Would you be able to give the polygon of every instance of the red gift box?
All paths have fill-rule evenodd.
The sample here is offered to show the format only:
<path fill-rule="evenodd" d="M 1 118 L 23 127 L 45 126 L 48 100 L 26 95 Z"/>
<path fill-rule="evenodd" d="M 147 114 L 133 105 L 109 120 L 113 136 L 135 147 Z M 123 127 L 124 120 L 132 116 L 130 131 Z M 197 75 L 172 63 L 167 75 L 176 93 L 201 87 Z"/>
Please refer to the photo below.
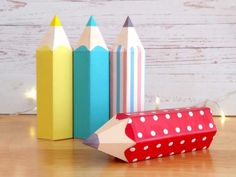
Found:
<path fill-rule="evenodd" d="M 200 108 L 187 108 L 171 109 L 129 113 L 120 113 L 115 116 L 86 140 L 84 143 L 106 153 L 114 156 L 127 162 L 133 162 L 182 153 L 205 149 L 209 147 L 216 132 L 216 127 L 214 123 L 210 109 L 205 107 Z"/>

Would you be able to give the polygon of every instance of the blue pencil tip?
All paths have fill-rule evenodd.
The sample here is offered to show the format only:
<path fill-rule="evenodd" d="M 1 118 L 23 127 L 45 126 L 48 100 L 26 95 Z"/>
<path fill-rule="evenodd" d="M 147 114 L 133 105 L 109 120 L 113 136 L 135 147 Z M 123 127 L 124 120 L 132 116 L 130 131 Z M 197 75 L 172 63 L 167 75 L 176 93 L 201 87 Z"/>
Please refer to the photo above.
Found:
<path fill-rule="evenodd" d="M 87 26 L 96 26 L 96 22 L 93 16 L 90 16 L 88 23 L 87 21 Z"/>

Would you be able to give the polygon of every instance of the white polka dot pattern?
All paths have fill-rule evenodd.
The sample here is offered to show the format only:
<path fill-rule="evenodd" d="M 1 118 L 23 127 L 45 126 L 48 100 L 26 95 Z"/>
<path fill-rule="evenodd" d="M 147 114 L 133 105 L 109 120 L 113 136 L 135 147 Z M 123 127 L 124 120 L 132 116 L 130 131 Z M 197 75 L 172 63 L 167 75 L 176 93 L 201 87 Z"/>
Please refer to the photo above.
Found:
<path fill-rule="evenodd" d="M 182 114 L 181 113 L 177 113 L 177 116 L 178 118 L 182 118 Z"/>
<path fill-rule="evenodd" d="M 159 158 L 163 156 L 163 154 L 159 154 L 158 156 Z"/>
<path fill-rule="evenodd" d="M 209 128 L 213 128 L 214 127 L 213 123 L 209 123 Z"/>
<path fill-rule="evenodd" d="M 166 119 L 170 119 L 170 114 L 167 114 L 165 115 Z"/>
<path fill-rule="evenodd" d="M 166 129 L 164 129 L 163 132 L 166 136 L 168 134 L 168 130 Z"/>
<path fill-rule="evenodd" d="M 190 141 L 193 143 L 197 142 L 196 141 L 196 138 L 194 138 Z"/>
<path fill-rule="evenodd" d="M 189 125 L 188 124 L 187 129 L 188 131 L 192 131 L 192 127 Z"/>
<path fill-rule="evenodd" d="M 143 136 L 144 135 L 140 132 L 137 134 L 138 138 L 142 138 Z"/>
<path fill-rule="evenodd" d="M 174 155 L 174 152 L 172 152 L 169 154 L 170 156 Z"/>
<path fill-rule="evenodd" d="M 140 121 L 143 122 L 145 122 L 145 117 L 141 116 L 143 117 L 140 117 Z"/>
<path fill-rule="evenodd" d="M 168 110 L 164 111 L 158 110 L 150 112 L 146 111 L 141 113 L 131 113 L 128 119 L 128 123 L 126 129 L 126 133 L 133 132 L 128 136 L 137 143 L 133 146 L 126 150 L 125 154 L 129 162 L 135 162 L 141 160 L 147 160 L 156 157 L 173 156 L 171 155 L 178 154 L 188 152 L 192 152 L 208 148 L 214 135 L 216 129 L 211 115 L 209 109 L 203 108 L 192 108 L 188 109 Z M 130 153 L 130 157 L 126 155 Z"/>
<path fill-rule="evenodd" d="M 189 111 L 191 112 L 188 113 L 190 117 L 193 117 L 193 112 Z"/>
<path fill-rule="evenodd" d="M 156 136 L 156 133 L 153 129 L 151 132 L 151 136 Z"/>
<path fill-rule="evenodd" d="M 154 115 L 153 118 L 153 120 L 157 121 L 158 120 L 158 116 L 156 115 Z"/>
<path fill-rule="evenodd" d="M 137 149 L 134 147 L 133 147 L 129 149 L 131 150 L 129 151 L 133 152 Z"/>
<path fill-rule="evenodd" d="M 202 130 L 203 128 L 202 124 L 199 124 L 198 127 L 199 130 Z"/>
<path fill-rule="evenodd" d="M 176 133 L 180 133 L 180 128 L 178 127 L 175 128 Z"/>
<path fill-rule="evenodd" d="M 200 115 L 204 116 L 202 115 L 204 115 L 204 111 L 202 110 L 200 110 Z"/>

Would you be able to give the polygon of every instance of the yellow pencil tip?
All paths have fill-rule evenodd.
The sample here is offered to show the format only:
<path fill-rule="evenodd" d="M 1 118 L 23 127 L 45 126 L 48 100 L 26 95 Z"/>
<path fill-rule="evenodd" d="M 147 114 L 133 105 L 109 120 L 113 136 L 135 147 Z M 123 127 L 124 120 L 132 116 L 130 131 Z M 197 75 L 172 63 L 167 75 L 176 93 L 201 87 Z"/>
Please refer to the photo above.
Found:
<path fill-rule="evenodd" d="M 62 25 L 59 18 L 57 17 L 59 16 L 54 16 L 54 17 L 51 23 L 51 26 L 62 26 Z"/>

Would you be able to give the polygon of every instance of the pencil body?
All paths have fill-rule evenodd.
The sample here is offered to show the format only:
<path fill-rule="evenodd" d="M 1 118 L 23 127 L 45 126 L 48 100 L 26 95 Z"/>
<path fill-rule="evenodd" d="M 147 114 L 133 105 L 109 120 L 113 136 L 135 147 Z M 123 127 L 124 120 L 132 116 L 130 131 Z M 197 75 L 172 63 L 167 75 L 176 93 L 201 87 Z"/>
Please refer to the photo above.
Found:
<path fill-rule="evenodd" d="M 86 43 L 86 41 L 91 41 L 95 40 L 96 36 L 99 35 L 97 27 L 90 24 L 86 28 L 81 38 L 78 48 L 74 52 L 74 59 L 73 63 L 74 73 L 74 137 L 79 138 L 86 138 L 106 122 L 109 118 L 109 53 L 108 49 L 98 43 L 96 44 Z M 87 35 L 87 33 L 98 33 L 94 35 Z M 94 22 L 94 19 L 91 20 Z"/>
<path fill-rule="evenodd" d="M 83 46 L 74 51 L 74 136 L 77 138 L 86 138 L 107 121 L 109 117 L 109 80 L 109 63 L 108 59 L 109 55 L 108 51 L 101 47 L 97 47 L 90 51 L 85 47 Z"/>
<path fill-rule="evenodd" d="M 126 114 L 124 113 L 118 114 L 102 127 L 96 131 L 94 135 L 93 135 L 84 142 L 86 144 L 99 150 L 116 157 L 127 162 L 134 162 L 142 160 L 147 160 L 153 158 L 168 156 L 176 154 L 194 151 L 198 150 L 207 149 L 210 145 L 216 132 L 216 128 L 213 121 L 211 113 L 209 108 L 203 108 L 193 108 L 189 109 L 183 108 L 176 110 L 175 109 L 154 111 L 138 112 Z"/>
<path fill-rule="evenodd" d="M 128 16 L 119 36 L 112 49 L 110 56 L 110 117 L 114 116 L 116 113 L 125 112 L 129 112 L 142 111 L 144 108 L 144 94 L 145 92 L 144 87 L 144 83 L 145 77 L 144 79 L 145 69 L 145 53 L 144 49 L 134 28 Z"/>
<path fill-rule="evenodd" d="M 39 47 L 36 52 L 37 92 L 37 126 L 38 138 L 54 140 L 64 139 L 72 137 L 72 49 L 66 45 L 61 44 L 54 48 L 44 43 L 43 46 Z M 59 35 L 54 37 L 60 37 Z"/>

